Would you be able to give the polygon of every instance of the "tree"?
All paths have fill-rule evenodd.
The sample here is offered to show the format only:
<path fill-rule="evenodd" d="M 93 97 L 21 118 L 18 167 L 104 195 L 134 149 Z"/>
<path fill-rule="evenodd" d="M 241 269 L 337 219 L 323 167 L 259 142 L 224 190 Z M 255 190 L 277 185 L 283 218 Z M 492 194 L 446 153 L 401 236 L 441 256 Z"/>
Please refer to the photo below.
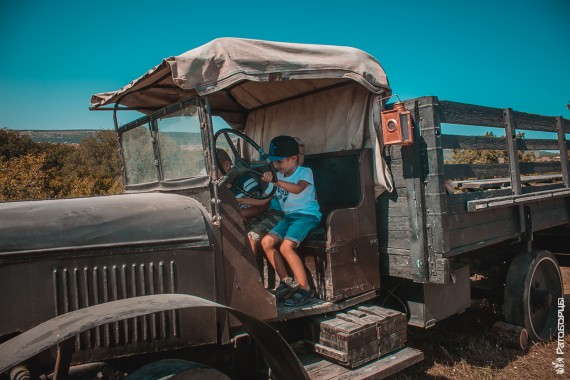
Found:
<path fill-rule="evenodd" d="M 49 183 L 50 178 L 47 172 L 43 170 L 46 160 L 46 154 L 29 154 L 23 156 L 15 157 L 9 160 L 0 160 L 0 201 L 28 200 L 37 199 L 45 199 L 53 196 L 53 191 L 50 190 Z"/>
<path fill-rule="evenodd" d="M 63 170 L 69 179 L 67 192 L 69 196 L 81 196 L 111 194 L 121 193 L 123 189 L 121 175 L 121 166 L 116 135 L 113 131 L 98 131 L 97 133 L 81 141 L 78 147 L 70 154 L 66 156 L 63 165 Z"/>
<path fill-rule="evenodd" d="M 28 136 L 20 134 L 19 132 L 5 129 L 0 129 L 0 160 L 8 160 L 30 154 L 36 154 L 41 151 L 40 147 Z"/>
<path fill-rule="evenodd" d="M 43 143 L 35 143 L 30 138 L 15 131 L 5 130 L 0 130 L 0 201 L 5 201 L 70 197 L 113 194 L 117 194 L 123 192 L 120 158 L 115 133 L 111 131 L 100 131 L 82 141 L 78 145 Z"/>

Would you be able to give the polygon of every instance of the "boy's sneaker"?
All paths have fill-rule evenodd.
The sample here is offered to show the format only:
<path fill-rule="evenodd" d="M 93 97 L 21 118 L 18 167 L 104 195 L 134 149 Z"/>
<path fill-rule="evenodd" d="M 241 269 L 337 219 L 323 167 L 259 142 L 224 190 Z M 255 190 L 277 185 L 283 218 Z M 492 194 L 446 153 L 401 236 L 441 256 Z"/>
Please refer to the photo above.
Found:
<path fill-rule="evenodd" d="M 276 289 L 275 295 L 277 302 L 285 300 L 291 296 L 299 287 L 299 285 L 294 278 L 289 277 L 281 281 Z"/>
<path fill-rule="evenodd" d="M 313 289 L 306 290 L 299 288 L 296 292 L 285 301 L 285 305 L 290 307 L 295 306 L 300 306 L 305 305 L 311 302 L 314 295 Z"/>

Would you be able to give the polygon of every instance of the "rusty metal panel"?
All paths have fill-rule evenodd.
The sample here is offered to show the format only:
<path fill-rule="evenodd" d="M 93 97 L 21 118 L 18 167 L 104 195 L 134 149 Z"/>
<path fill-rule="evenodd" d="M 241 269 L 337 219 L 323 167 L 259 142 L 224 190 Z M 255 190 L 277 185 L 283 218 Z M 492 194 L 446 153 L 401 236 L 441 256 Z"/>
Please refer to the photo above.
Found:
<path fill-rule="evenodd" d="M 192 294 L 215 301 L 216 296 L 214 256 L 209 246 L 191 248 L 171 245 L 108 250 L 91 250 L 79 254 L 65 251 L 59 252 L 52 257 L 0 265 L 0 288 L 13 290 L 0 294 L 0 302 L 4 305 L 18 305 L 4 309 L 0 316 L 0 336 L 25 331 L 53 317 L 90 306 L 137 296 L 170 293 Z M 101 326 L 90 330 L 76 337 L 74 362 L 100 360 L 137 353 L 163 351 L 191 345 L 200 345 L 217 342 L 217 318 L 215 310 L 201 310 L 191 313 L 186 310 L 155 313 Z"/>
<path fill-rule="evenodd" d="M 4 260 L 11 260 L 12 255 L 29 258 L 28 252 L 36 252 L 40 255 L 48 255 L 50 250 L 75 249 L 82 249 L 98 247 L 114 247 L 132 244 L 169 242 L 202 245 L 208 243 L 207 224 L 202 206 L 194 199 L 177 194 L 155 193 L 144 193 L 84 198 L 0 203 L 0 266 Z"/>

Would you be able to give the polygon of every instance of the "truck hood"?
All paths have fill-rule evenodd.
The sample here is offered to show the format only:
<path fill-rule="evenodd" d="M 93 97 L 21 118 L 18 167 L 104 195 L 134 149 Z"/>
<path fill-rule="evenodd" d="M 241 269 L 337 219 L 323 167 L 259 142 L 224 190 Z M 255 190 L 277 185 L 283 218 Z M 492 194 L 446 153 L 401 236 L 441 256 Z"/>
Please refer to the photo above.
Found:
<path fill-rule="evenodd" d="M 196 200 L 177 194 L 155 193 L 144 193 L 86 198 L 0 203 L 0 258 L 19 252 L 45 250 L 76 249 L 105 246 L 119 246 L 129 244 L 158 244 L 174 241 L 203 246 L 208 245 L 207 222 L 204 209 Z"/>

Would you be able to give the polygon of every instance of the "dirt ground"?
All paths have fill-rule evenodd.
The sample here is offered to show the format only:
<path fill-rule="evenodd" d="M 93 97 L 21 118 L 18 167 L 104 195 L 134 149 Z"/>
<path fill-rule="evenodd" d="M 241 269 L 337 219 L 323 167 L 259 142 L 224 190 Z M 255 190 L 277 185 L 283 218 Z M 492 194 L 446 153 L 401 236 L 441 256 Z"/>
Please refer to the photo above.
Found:
<path fill-rule="evenodd" d="M 503 379 L 508 380 L 531 379 L 570 379 L 570 304 L 565 307 L 565 331 L 563 355 L 557 355 L 558 342 L 538 343 L 529 342 L 528 350 L 523 351 L 501 345 L 491 333 L 491 328 L 494 322 L 503 320 L 503 315 L 491 305 L 477 304 L 465 312 L 438 323 L 432 328 L 428 330 L 408 328 L 408 346 L 423 350 L 425 357 L 423 361 L 390 378 L 403 380 L 412 379 Z M 564 360 L 564 374 L 556 374 L 554 363 L 559 363 Z"/>

